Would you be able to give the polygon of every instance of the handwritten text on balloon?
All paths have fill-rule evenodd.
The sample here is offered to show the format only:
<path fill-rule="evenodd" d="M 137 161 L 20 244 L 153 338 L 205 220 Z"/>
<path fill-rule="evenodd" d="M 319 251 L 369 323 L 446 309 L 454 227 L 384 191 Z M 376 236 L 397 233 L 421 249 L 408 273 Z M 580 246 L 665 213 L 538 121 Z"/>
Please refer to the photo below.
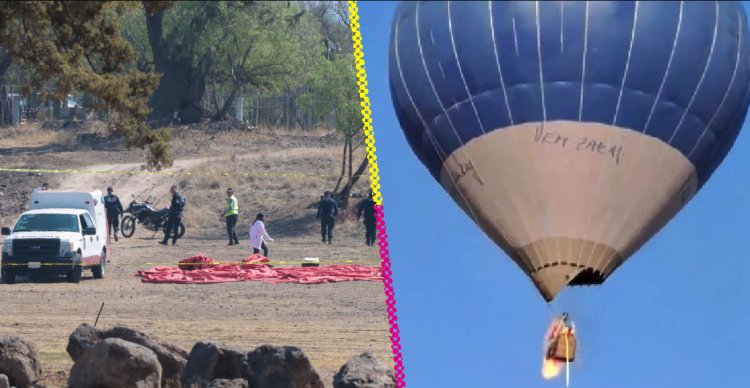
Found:
<path fill-rule="evenodd" d="M 540 126 L 535 129 L 534 141 L 538 143 L 554 145 L 558 145 L 559 147 L 576 151 L 596 153 L 603 155 L 609 155 L 618 166 L 623 153 L 623 147 L 620 145 L 609 144 L 601 140 L 596 139 L 592 137 L 578 137 L 571 139 L 571 137 L 552 132 L 546 131 Z"/>
<path fill-rule="evenodd" d="M 458 169 L 451 172 L 452 178 L 455 184 L 462 178 L 471 172 L 476 180 L 480 185 L 484 184 L 483 182 L 477 173 L 471 161 L 459 163 Z"/>

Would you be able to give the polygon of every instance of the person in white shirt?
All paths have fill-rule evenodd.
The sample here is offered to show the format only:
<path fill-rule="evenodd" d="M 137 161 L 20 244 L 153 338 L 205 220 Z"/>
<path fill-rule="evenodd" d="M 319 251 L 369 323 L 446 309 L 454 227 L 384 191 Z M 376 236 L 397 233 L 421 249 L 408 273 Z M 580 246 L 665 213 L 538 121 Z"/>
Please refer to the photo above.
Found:
<path fill-rule="evenodd" d="M 263 252 L 263 256 L 268 257 L 268 246 L 266 241 L 274 241 L 268 234 L 266 230 L 263 222 L 264 216 L 261 212 L 256 217 L 252 224 L 249 232 L 250 238 L 250 244 L 253 249 L 253 253 L 255 254 L 259 253 L 262 248 Z"/>

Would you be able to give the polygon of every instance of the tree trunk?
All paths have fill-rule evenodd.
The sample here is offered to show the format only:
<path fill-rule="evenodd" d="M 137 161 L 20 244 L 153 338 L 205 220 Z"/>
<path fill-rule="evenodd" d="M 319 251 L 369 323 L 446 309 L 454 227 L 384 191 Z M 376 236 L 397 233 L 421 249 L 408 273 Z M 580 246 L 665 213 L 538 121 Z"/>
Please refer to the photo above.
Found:
<path fill-rule="evenodd" d="M 348 173 L 348 181 L 352 181 L 353 163 L 353 150 L 352 139 L 353 135 L 351 134 L 350 133 L 347 139 L 348 147 L 348 154 L 349 152 L 348 159 Z"/>
<path fill-rule="evenodd" d="M 341 207 L 344 209 L 348 208 L 351 190 L 355 184 L 356 184 L 368 165 L 368 160 L 366 156 L 361 163 L 356 171 L 349 180 L 344 187 L 340 195 L 341 201 Z"/>
<path fill-rule="evenodd" d="M 229 111 L 233 105 L 240 88 L 240 84 L 237 82 L 233 82 L 232 89 L 230 95 L 226 98 L 222 107 L 212 118 L 212 121 L 216 122 L 217 121 L 224 121 Z"/>
<path fill-rule="evenodd" d="M 214 73 L 213 72 L 211 76 L 212 86 L 212 92 L 211 101 L 214 111 L 214 112 L 218 112 L 220 109 L 217 96 L 217 89 L 216 78 Z"/>
<path fill-rule="evenodd" d="M 12 63 L 12 59 L 6 53 L 4 49 L 0 48 L 0 81 L 4 81 L 5 75 Z M 1 128 L 11 121 L 7 120 L 7 116 L 10 112 L 6 113 L 7 93 L 3 87 L 2 97 L 0 100 L 0 104 L 4 104 L 0 108 L 0 126 Z"/>
<path fill-rule="evenodd" d="M 192 57 L 179 55 L 183 52 L 183 47 L 166 47 L 163 38 L 163 13 L 160 12 L 146 17 L 147 32 L 153 55 L 156 72 L 162 75 L 160 82 L 150 99 L 149 106 L 152 110 L 149 120 L 161 120 L 172 118 L 175 112 L 183 123 L 196 123 L 202 118 L 202 108 L 200 104 L 206 88 L 206 77 L 212 61 L 210 57 L 206 55 L 194 66 Z"/>
<path fill-rule="evenodd" d="M 335 193 L 337 192 L 343 179 L 345 175 L 346 169 L 346 165 L 347 151 L 348 143 L 345 142 L 344 147 L 342 158 L 342 162 L 341 173 L 339 177 L 335 187 L 333 191 Z"/>
<path fill-rule="evenodd" d="M 152 111 L 149 117 L 150 120 L 160 120 L 171 118 L 176 111 L 182 123 L 196 123 L 202 118 L 202 110 L 201 103 L 206 87 L 206 75 L 204 71 L 208 66 L 210 60 L 206 57 L 202 59 L 199 65 L 194 68 L 190 59 L 185 59 L 174 61 L 168 61 L 158 87 L 154 92 L 149 102 Z"/>
<path fill-rule="evenodd" d="M 8 56 L 7 56 L 5 52 L 1 47 L 0 49 L 0 79 L 4 78 L 5 75 L 12 63 L 12 59 Z"/>

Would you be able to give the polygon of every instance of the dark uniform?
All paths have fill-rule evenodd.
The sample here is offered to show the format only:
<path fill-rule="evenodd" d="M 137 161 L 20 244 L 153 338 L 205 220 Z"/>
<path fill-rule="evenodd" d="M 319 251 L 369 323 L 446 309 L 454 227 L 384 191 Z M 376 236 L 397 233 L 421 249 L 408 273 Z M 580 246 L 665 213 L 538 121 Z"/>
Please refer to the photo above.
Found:
<path fill-rule="evenodd" d="M 359 219 L 364 212 L 364 223 L 366 230 L 366 245 L 371 246 L 375 243 L 376 235 L 376 228 L 375 203 L 371 196 L 361 202 L 359 205 L 357 219 Z"/>
<path fill-rule="evenodd" d="M 325 196 L 321 201 L 318 208 L 317 218 L 321 219 L 321 228 L 322 242 L 326 243 L 326 237 L 329 244 L 333 243 L 332 242 L 335 223 L 335 218 L 338 213 L 338 205 L 335 199 L 329 196 Z"/>
<path fill-rule="evenodd" d="M 123 208 L 120 201 L 118 197 L 110 192 L 108 195 L 104 196 L 104 202 L 108 221 L 109 225 L 109 231 L 110 235 L 113 229 L 114 231 L 115 240 L 117 240 L 117 234 L 119 231 L 119 215 L 123 212 Z"/>
<path fill-rule="evenodd" d="M 165 235 L 162 244 L 166 245 L 170 235 L 170 231 L 171 229 L 172 241 L 172 245 L 175 245 L 178 237 L 179 227 L 179 221 L 181 221 L 183 210 L 186 202 L 183 196 L 178 192 L 173 193 L 169 210 L 169 214 L 165 229 Z"/>

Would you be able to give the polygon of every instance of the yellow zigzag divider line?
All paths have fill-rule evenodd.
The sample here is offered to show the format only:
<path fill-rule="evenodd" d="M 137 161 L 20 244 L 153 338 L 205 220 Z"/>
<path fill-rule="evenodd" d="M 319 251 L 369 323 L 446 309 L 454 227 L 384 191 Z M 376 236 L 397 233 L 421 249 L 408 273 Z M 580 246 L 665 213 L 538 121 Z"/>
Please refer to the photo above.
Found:
<path fill-rule="evenodd" d="M 376 217 L 376 225 L 378 232 L 378 242 L 380 249 L 382 274 L 390 329 L 394 366 L 394 372 L 397 388 L 405 388 L 405 379 L 404 370 L 397 319 L 391 267 L 382 204 L 383 200 L 380 190 L 379 173 L 375 151 L 375 143 L 372 125 L 370 102 L 368 94 L 362 39 L 360 28 L 357 2 L 353 0 L 348 0 L 355 64 L 357 71 L 358 84 L 361 103 L 367 155 L 369 163 L 371 186 L 375 203 Z"/>

